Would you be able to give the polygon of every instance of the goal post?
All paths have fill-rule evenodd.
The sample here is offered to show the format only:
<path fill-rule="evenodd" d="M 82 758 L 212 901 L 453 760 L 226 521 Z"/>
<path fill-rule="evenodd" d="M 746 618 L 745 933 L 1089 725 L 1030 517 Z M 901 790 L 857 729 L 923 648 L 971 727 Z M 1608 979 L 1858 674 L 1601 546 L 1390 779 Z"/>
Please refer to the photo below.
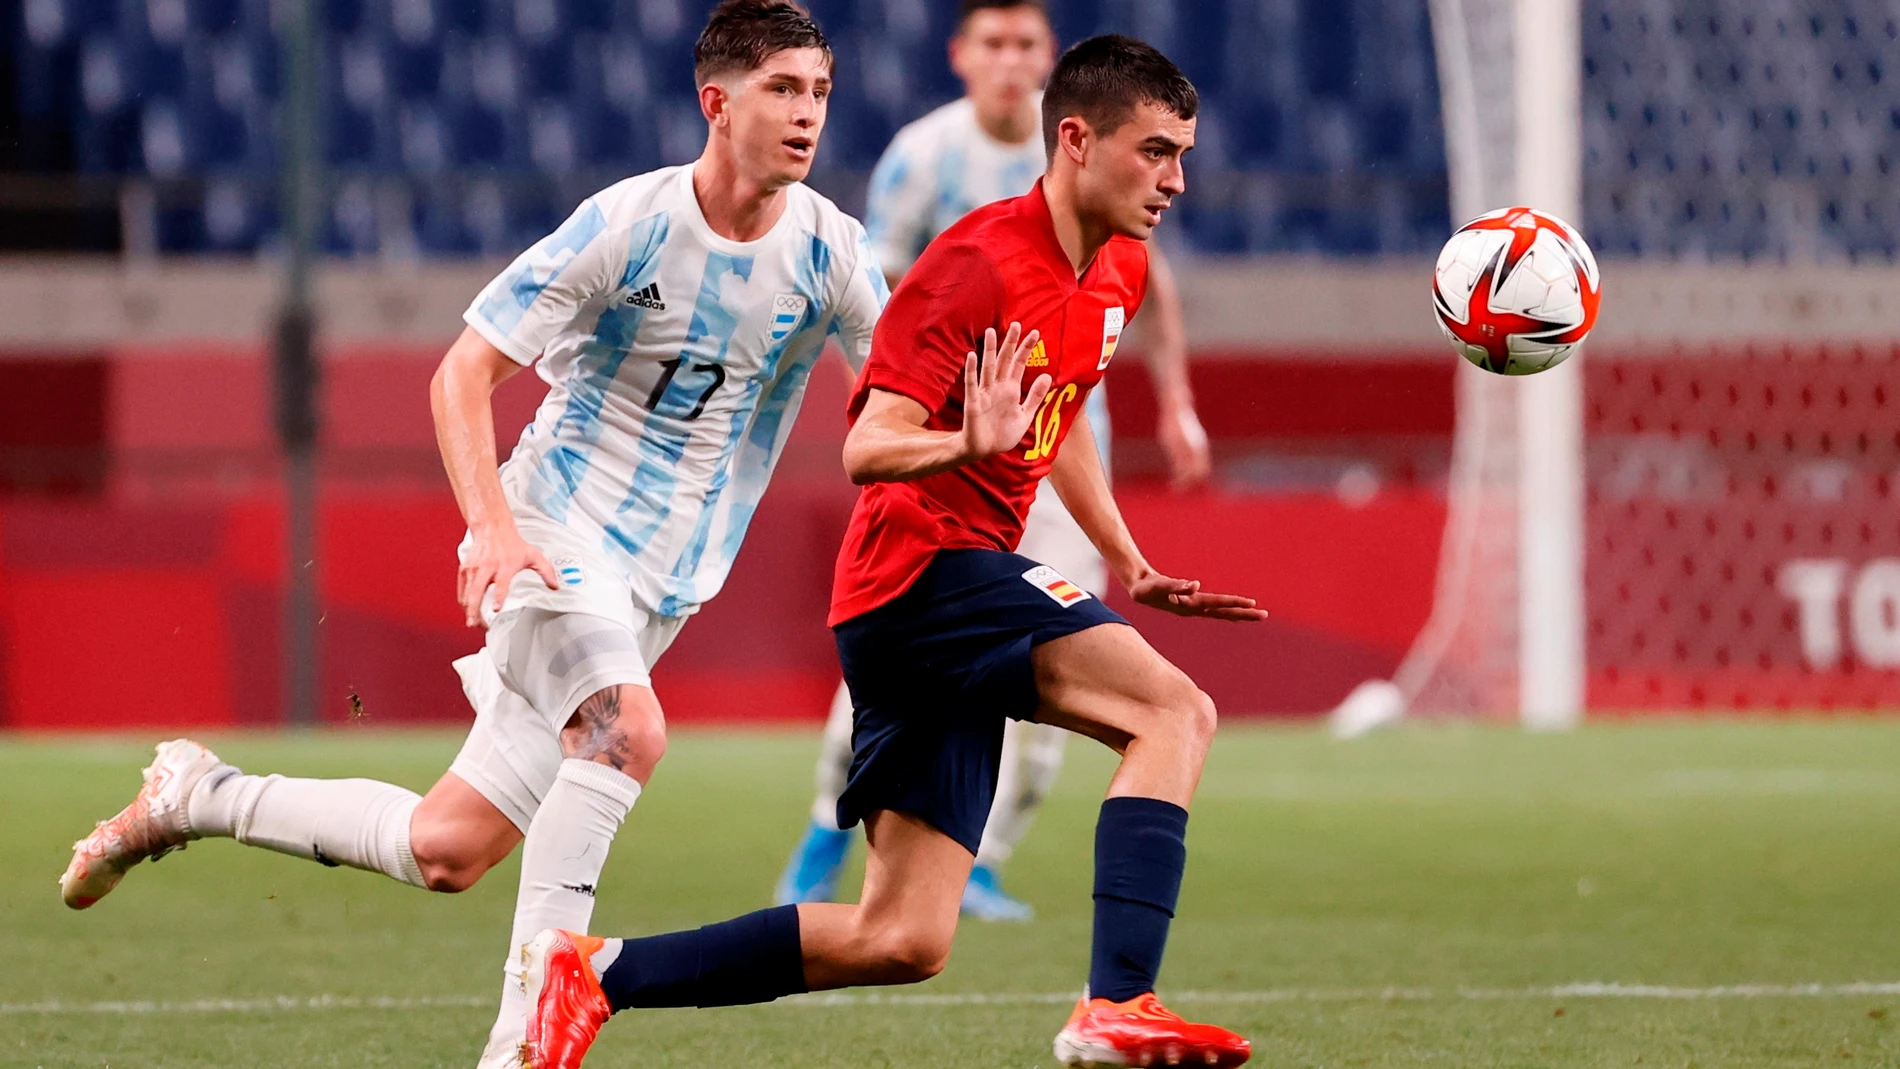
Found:
<path fill-rule="evenodd" d="M 1557 367 L 1510 383 L 1518 395 L 1519 609 L 1519 716 L 1526 729 L 1565 730 L 1582 721 L 1585 699 L 1583 359 L 1582 350 Z M 1580 0 L 1514 0 L 1516 135 L 1515 200 L 1581 226 L 1582 149 L 1582 57 Z"/>
<path fill-rule="evenodd" d="M 1585 691 L 1583 376 L 1580 353 L 1555 369 L 1530 377 L 1499 377 L 1457 360 L 1455 418 L 1445 524 L 1431 614 L 1390 681 L 1372 681 L 1357 689 L 1334 714 L 1335 731 L 1350 736 L 1410 715 L 1484 715 L 1516 718 L 1529 729 L 1565 729 L 1582 719 Z M 1582 146 L 1581 117 L 1581 16 L 1579 0 L 1430 0 L 1430 12 L 1442 103 L 1452 215 L 1459 224 L 1495 208 L 1524 203 L 1580 225 Z"/>

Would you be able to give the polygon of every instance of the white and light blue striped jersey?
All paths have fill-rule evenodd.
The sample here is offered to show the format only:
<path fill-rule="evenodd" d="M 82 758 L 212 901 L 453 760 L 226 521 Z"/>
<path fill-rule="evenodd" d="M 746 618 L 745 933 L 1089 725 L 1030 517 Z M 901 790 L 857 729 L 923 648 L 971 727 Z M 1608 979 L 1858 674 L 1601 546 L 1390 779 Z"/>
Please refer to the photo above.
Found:
<path fill-rule="evenodd" d="M 996 140 L 979 125 L 973 102 L 965 97 L 936 109 L 900 129 L 875 166 L 869 184 L 864 222 L 879 263 L 894 276 L 907 271 L 931 240 L 974 209 L 1001 199 L 1025 195 L 1045 172 L 1047 162 L 1040 123 L 1025 142 L 1012 145 Z M 1087 401 L 1088 416 L 1105 467 L 1110 455 L 1110 429 L 1106 389 L 1096 388 Z M 1036 111 L 1040 114 L 1040 93 L 1036 94 Z"/>
<path fill-rule="evenodd" d="M 973 102 L 965 97 L 938 108 L 901 128 L 880 158 L 871 175 L 864 223 L 881 266 L 895 275 L 906 272 L 931 240 L 976 207 L 1027 193 L 1047 167 L 1040 127 L 1023 144 L 1008 144 L 995 140 L 978 123 Z"/>
<path fill-rule="evenodd" d="M 641 607 L 665 616 L 688 615 L 720 590 L 779 456 L 827 337 L 835 333 L 854 368 L 863 365 L 888 290 L 862 226 L 802 183 L 788 188 L 785 213 L 764 238 L 744 243 L 724 239 L 708 226 L 693 190 L 691 165 L 628 178 L 588 199 L 555 232 L 521 255 L 474 300 L 463 317 L 472 328 L 514 360 L 536 367 L 550 389 L 500 474 L 512 511 L 526 523 L 555 522 L 579 534 L 619 567 Z"/>

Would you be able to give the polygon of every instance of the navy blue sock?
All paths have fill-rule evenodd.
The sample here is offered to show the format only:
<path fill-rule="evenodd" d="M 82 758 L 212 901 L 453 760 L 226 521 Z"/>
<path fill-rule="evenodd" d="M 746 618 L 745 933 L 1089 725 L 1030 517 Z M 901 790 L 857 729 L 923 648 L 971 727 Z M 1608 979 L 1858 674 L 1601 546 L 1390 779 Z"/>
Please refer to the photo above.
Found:
<path fill-rule="evenodd" d="M 773 1001 L 781 996 L 806 992 L 796 905 L 760 911 L 699 929 L 624 941 L 619 956 L 601 974 L 599 983 L 614 1011 L 632 1008 L 729 1006 Z"/>
<path fill-rule="evenodd" d="M 1119 797 L 1104 801 L 1096 828 L 1093 943 L 1089 983 L 1089 996 L 1123 1002 L 1153 990 L 1177 900 L 1186 860 L 1185 835 L 1188 813 L 1181 806 L 1151 798 Z"/>

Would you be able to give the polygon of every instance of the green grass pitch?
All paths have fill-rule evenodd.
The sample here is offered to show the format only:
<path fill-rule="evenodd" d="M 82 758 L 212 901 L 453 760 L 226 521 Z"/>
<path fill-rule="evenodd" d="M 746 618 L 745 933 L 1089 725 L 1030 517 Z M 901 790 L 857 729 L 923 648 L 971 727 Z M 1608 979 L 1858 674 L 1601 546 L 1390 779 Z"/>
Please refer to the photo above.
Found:
<path fill-rule="evenodd" d="M 1343 745 L 1310 730 L 1232 727 L 1218 741 L 1190 827 L 1191 861 L 1161 990 L 1179 1009 L 1250 1033 L 1262 1067 L 1900 1066 L 1900 722 L 1845 721 L 1597 725 L 1563 737 L 1464 727 L 1406 730 Z M 213 840 L 134 872 L 114 895 L 86 914 L 63 909 L 54 884 L 73 839 L 128 798 L 150 750 L 145 741 L 10 741 L 0 743 L 0 1066 L 472 1067 L 488 1020 L 515 882 L 512 862 L 464 896 L 432 896 L 362 872 L 334 870 Z M 907 1069 L 1052 1066 L 1048 1044 L 1086 973 L 1092 816 L 1112 764 L 1105 751 L 1078 741 L 1058 791 L 1007 876 L 1040 913 L 1030 926 L 964 925 L 947 973 L 895 1001 L 794 999 L 761 1008 L 629 1013 L 611 1022 L 589 1066 Z M 704 923 L 761 906 L 806 813 L 815 734 L 682 732 L 621 837 L 603 882 L 595 930 L 637 935 Z M 343 733 L 207 739 L 248 770 L 381 777 L 424 789 L 459 742 L 448 734 Z"/>

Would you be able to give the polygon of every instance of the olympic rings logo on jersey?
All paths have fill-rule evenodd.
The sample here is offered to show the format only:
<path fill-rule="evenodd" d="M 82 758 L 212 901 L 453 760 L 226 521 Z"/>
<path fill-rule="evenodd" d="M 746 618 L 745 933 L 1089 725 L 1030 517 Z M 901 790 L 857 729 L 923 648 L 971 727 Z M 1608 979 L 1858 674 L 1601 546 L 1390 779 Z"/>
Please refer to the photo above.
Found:
<path fill-rule="evenodd" d="M 1126 315 L 1124 306 L 1115 306 L 1105 309 L 1102 347 L 1097 370 L 1105 370 L 1113 358 L 1126 322 Z"/>

